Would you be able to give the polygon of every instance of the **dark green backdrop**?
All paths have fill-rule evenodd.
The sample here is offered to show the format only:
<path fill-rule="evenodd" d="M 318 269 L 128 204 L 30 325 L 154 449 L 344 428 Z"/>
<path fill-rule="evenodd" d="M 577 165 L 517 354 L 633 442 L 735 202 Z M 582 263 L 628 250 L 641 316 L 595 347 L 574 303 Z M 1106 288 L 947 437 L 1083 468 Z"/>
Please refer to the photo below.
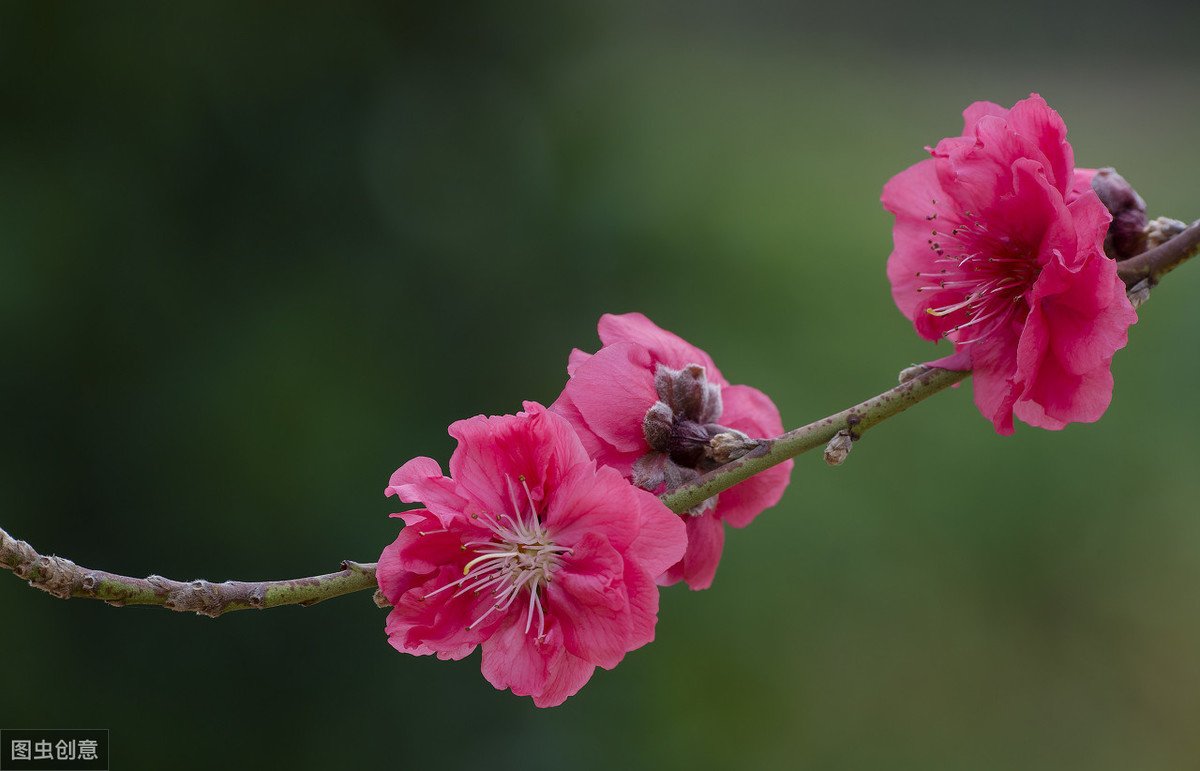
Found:
<path fill-rule="evenodd" d="M 939 355 L 894 310 L 884 272 L 892 222 L 877 203 L 881 184 L 961 126 L 960 111 L 976 98 L 1010 104 L 1037 90 L 1065 117 L 1080 166 L 1116 165 L 1160 214 L 1195 219 L 1199 62 L 1192 50 L 1200 13 L 1153 3 L 1064 7 L 1027 1 L 1002 4 L 602 4 L 3 3 L 0 19 L 0 525 L 43 550 L 115 572 L 218 580 L 283 578 L 332 571 L 345 558 L 371 562 L 398 531 L 382 492 L 391 471 L 412 456 L 449 457 L 448 422 L 556 398 L 572 346 L 594 349 L 600 313 L 638 310 L 710 352 L 729 379 L 762 387 L 795 427 L 886 389 L 902 366 Z M 1188 769 L 1200 755 L 1200 407 L 1200 266 L 1187 265 L 1158 289 L 1114 364 L 1116 396 L 1102 423 L 999 437 L 972 406 L 969 386 L 941 395 L 871 432 L 841 469 L 801 457 L 783 503 L 731 537 L 714 589 L 664 591 L 657 640 L 553 711 L 491 689 L 472 659 L 448 664 L 394 653 L 367 593 L 312 606 L 207 618 L 49 597 L 0 574 L 0 727 L 110 727 L 114 768 L 255 766 L 445 768 Z"/>

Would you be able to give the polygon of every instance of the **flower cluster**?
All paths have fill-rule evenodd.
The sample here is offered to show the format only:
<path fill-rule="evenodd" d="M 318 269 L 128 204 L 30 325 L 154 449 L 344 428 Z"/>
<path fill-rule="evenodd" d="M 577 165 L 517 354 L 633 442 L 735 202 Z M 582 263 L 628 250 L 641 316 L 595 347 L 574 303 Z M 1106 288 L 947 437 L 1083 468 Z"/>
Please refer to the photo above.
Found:
<path fill-rule="evenodd" d="M 481 647 L 483 675 L 496 687 L 532 697 L 536 706 L 556 706 L 583 687 L 597 667 L 609 669 L 654 638 L 660 587 L 683 582 L 696 591 L 712 585 L 722 551 L 726 524 L 741 528 L 779 500 L 789 480 L 792 460 L 765 470 L 684 512 L 672 512 L 659 497 L 755 450 L 784 430 L 776 407 L 759 389 L 728 383 L 708 354 L 635 313 L 603 316 L 599 323 L 600 349 L 591 354 L 575 349 L 569 357 L 567 384 L 549 408 L 528 401 L 520 414 L 460 420 L 449 427 L 458 444 L 449 461 L 449 476 L 431 458 L 417 457 L 394 472 L 386 493 L 425 507 L 396 514 L 406 525 L 379 558 L 377 576 L 381 592 L 392 605 L 385 628 L 392 646 L 407 653 L 459 660 Z M 1037 94 L 1008 110 L 983 101 L 966 109 L 964 134 L 940 141 L 930 156 L 887 182 L 881 200 L 896 219 L 888 273 L 896 303 L 924 339 L 950 339 L 955 352 L 932 365 L 974 372 L 975 403 L 1001 434 L 1012 433 L 1014 417 L 1050 430 L 1099 419 L 1112 397 L 1111 361 L 1136 317 L 1109 253 L 1126 256 L 1141 247 L 1145 204 L 1112 172 L 1076 169 L 1062 121 Z M 1121 232 L 1109 234 L 1110 208 L 1117 212 Z"/>
<path fill-rule="evenodd" d="M 1114 261 L 1106 257 L 1103 247 L 1111 216 L 1090 185 L 1094 170 L 1076 170 L 1062 119 L 1036 93 L 1009 110 L 988 102 L 977 102 L 966 109 L 963 136 L 942 139 L 931 151 L 931 156 L 892 178 L 883 188 L 883 206 L 895 214 L 894 245 L 887 270 L 896 304 L 922 337 L 930 340 L 949 339 L 956 353 L 930 364 L 950 369 L 972 369 L 976 404 L 1000 434 L 1012 434 L 1014 416 L 1036 427 L 1060 429 L 1070 422 L 1094 422 L 1104 413 L 1112 397 L 1111 357 L 1127 343 L 1127 328 L 1137 320 Z"/>
<path fill-rule="evenodd" d="M 459 420 L 448 429 L 459 444 L 449 460 L 449 477 L 434 460 L 418 456 L 395 471 L 385 493 L 426 507 L 394 515 L 406 524 L 395 541 L 384 549 L 376 568 L 380 590 L 392 607 L 385 627 L 393 647 L 407 653 L 459 660 L 481 647 L 483 675 L 496 687 L 531 696 L 537 706 L 554 706 L 581 689 L 597 667 L 612 668 L 629 652 L 653 640 L 660 586 L 684 580 L 694 589 L 707 588 L 713 580 L 724 540 L 723 521 L 741 528 L 779 499 L 788 480 L 791 460 L 736 486 L 682 516 L 671 511 L 656 495 L 698 477 L 783 431 L 778 412 L 767 396 L 749 387 L 728 385 L 707 354 L 636 314 L 604 317 L 599 324 L 603 348 L 593 356 L 576 351 L 570 356 L 568 386 L 550 409 L 530 402 L 520 414 Z"/>
<path fill-rule="evenodd" d="M 565 416 L 578 432 L 592 457 L 615 468 L 641 488 L 657 492 L 678 486 L 746 453 L 757 444 L 753 439 L 778 436 L 783 430 L 780 416 L 772 401 L 757 388 L 729 384 L 706 353 L 658 326 L 639 313 L 603 316 L 598 326 L 603 347 L 594 355 L 574 350 L 567 369 L 571 379 L 551 409 Z M 790 478 L 791 459 L 738 484 L 686 513 L 689 546 L 683 559 L 658 580 L 665 585 L 685 581 L 693 589 L 707 589 L 713 581 L 724 543 L 723 521 L 741 529 L 780 499 Z"/>

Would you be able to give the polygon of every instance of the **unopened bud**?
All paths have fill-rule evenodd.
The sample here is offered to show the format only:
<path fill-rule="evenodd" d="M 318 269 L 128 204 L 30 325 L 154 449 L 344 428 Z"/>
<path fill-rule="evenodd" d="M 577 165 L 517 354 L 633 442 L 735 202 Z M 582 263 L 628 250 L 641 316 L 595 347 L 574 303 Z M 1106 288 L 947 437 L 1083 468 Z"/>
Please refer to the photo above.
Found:
<path fill-rule="evenodd" d="M 852 445 L 853 437 L 848 429 L 842 429 L 831 439 L 824 451 L 824 458 L 827 464 L 831 466 L 836 466 L 842 464 L 846 459 L 851 449 Z"/>
<path fill-rule="evenodd" d="M 1111 167 L 1097 170 L 1091 181 L 1091 186 L 1112 216 L 1104 244 L 1106 255 L 1115 260 L 1125 260 L 1146 250 L 1146 204 L 1128 182 Z"/>
<path fill-rule="evenodd" d="M 1127 290 L 1127 294 L 1132 306 L 1136 311 L 1149 297 L 1152 286 L 1149 277 L 1140 281 Z"/>
<path fill-rule="evenodd" d="M 927 372 L 930 368 L 925 365 L 917 365 L 915 364 L 902 370 L 899 374 L 898 380 L 900 384 L 906 383 Z"/>
<path fill-rule="evenodd" d="M 656 450 L 667 450 L 672 426 L 674 422 L 674 414 L 668 405 L 660 401 L 654 404 L 647 412 L 643 419 L 643 428 L 644 436 L 649 446 Z"/>
<path fill-rule="evenodd" d="M 711 460 L 719 464 L 723 464 L 742 457 L 760 444 L 759 440 L 752 439 L 742 432 L 731 429 L 725 429 L 711 437 L 706 453 Z"/>
<path fill-rule="evenodd" d="M 1187 224 L 1175 219 L 1164 217 L 1159 217 L 1145 225 L 1145 231 L 1147 242 L 1147 248 L 1154 248 L 1170 240 L 1188 228 Z"/>

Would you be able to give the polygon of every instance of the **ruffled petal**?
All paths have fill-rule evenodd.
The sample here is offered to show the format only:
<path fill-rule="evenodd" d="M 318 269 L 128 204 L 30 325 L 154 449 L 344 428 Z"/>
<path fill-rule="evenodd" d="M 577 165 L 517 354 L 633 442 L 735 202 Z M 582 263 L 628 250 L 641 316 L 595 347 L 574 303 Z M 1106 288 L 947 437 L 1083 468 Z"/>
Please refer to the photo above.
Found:
<path fill-rule="evenodd" d="M 467 506 L 467 500 L 458 493 L 457 486 L 452 480 L 443 476 L 439 464 L 428 457 L 417 457 L 407 462 L 392 474 L 388 486 L 385 490 L 385 496 L 395 495 L 406 503 L 421 502 L 445 524 L 460 514 Z"/>
<path fill-rule="evenodd" d="M 659 327 L 641 313 L 629 313 L 621 315 L 605 314 L 598 324 L 599 337 L 606 347 L 623 342 L 635 343 L 649 352 L 655 363 L 661 362 L 677 370 L 689 364 L 700 364 L 706 368 L 709 381 L 723 385 L 727 383 L 707 353 L 670 332 Z"/>
<path fill-rule="evenodd" d="M 654 364 L 647 349 L 631 342 L 620 342 L 602 349 L 577 370 L 564 389 L 583 421 L 585 430 L 592 432 L 619 455 L 622 466 L 626 463 L 631 467 L 635 460 L 650 449 L 645 439 L 642 424 L 647 411 L 658 399 L 654 384 Z"/>
<path fill-rule="evenodd" d="M 725 536 L 724 524 L 715 517 L 708 515 L 687 517 L 685 522 L 688 536 L 687 550 L 682 560 L 671 567 L 657 578 L 657 583 L 666 587 L 684 580 L 691 590 L 702 590 L 710 588 L 715 576 L 722 553 Z"/>
<path fill-rule="evenodd" d="M 627 591 L 623 581 L 624 561 L 621 556 L 604 537 L 596 533 L 590 533 L 572 549 L 546 589 L 547 603 L 558 622 L 562 625 L 564 644 L 569 653 L 609 670 L 620 661 L 629 647 L 631 620 Z"/>
<path fill-rule="evenodd" d="M 921 296 L 919 289 L 929 283 L 928 279 L 917 274 L 935 272 L 934 232 L 938 228 L 937 215 L 946 211 L 949 201 L 937 178 L 934 160 L 930 159 L 918 163 L 894 177 L 885 184 L 881 198 L 884 208 L 896 215 L 896 221 L 893 233 L 894 249 L 887 261 L 887 274 L 892 286 L 893 298 L 901 311 L 910 320 L 914 319 Z"/>

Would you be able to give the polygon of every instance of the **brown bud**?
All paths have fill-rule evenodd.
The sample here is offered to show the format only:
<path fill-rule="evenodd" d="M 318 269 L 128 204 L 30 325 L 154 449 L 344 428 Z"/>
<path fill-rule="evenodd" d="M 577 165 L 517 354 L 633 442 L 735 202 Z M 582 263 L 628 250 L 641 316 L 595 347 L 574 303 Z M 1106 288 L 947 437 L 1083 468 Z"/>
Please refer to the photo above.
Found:
<path fill-rule="evenodd" d="M 1128 289 L 1127 295 L 1134 309 L 1138 309 L 1149 298 L 1152 287 L 1150 279 L 1146 278 L 1138 282 Z"/>
<path fill-rule="evenodd" d="M 667 448 L 671 461 L 682 466 L 695 468 L 705 455 L 705 451 L 708 446 L 710 437 L 704 426 L 693 421 L 687 420 L 677 420 L 671 428 Z"/>
<path fill-rule="evenodd" d="M 750 438 L 742 432 L 732 429 L 723 429 L 711 437 L 706 453 L 707 457 L 717 464 L 724 464 L 742 457 L 755 448 L 759 446 L 760 442 Z"/>
<path fill-rule="evenodd" d="M 708 382 L 705 367 L 698 364 L 690 364 L 679 370 L 673 370 L 660 363 L 656 371 L 655 380 L 655 388 L 660 400 L 666 404 L 677 418 L 685 418 L 701 423 L 715 421 L 722 414 L 722 404 L 719 385 Z"/>
<path fill-rule="evenodd" d="M 1146 204 L 1128 182 L 1111 167 L 1097 170 L 1091 181 L 1092 188 L 1113 217 L 1104 242 L 1105 253 L 1111 258 L 1119 261 L 1135 256 L 1145 250 Z"/>
<path fill-rule="evenodd" d="M 830 441 L 824 451 L 824 458 L 827 464 L 831 466 L 836 466 L 842 464 L 847 458 L 852 446 L 853 437 L 848 429 L 842 429 Z"/>
<path fill-rule="evenodd" d="M 1148 249 L 1156 247 L 1170 240 L 1187 229 L 1188 225 L 1181 221 L 1166 217 L 1159 217 L 1146 224 L 1145 229 L 1147 241 L 1146 245 Z"/>
<path fill-rule="evenodd" d="M 643 432 L 648 445 L 655 450 L 666 450 L 674 420 L 674 415 L 670 407 L 661 401 L 654 404 L 647 412 L 643 419 Z"/>

